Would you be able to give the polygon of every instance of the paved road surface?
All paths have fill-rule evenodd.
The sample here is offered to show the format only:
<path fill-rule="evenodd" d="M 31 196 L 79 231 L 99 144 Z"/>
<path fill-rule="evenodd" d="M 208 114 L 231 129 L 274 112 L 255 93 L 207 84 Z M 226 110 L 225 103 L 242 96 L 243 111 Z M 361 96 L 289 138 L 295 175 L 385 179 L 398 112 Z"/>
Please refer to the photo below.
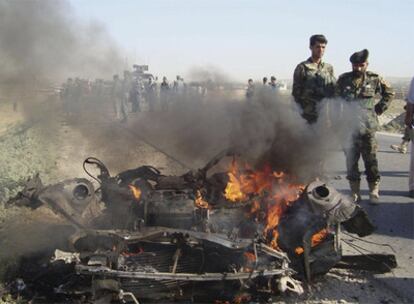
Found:
<path fill-rule="evenodd" d="M 363 199 L 362 205 L 367 211 L 370 217 L 378 228 L 374 235 L 367 237 L 367 240 L 383 244 L 390 244 L 395 251 L 399 267 L 395 270 L 393 274 L 381 275 L 376 276 L 379 280 L 396 291 L 400 294 L 414 302 L 414 265 L 413 261 L 414 251 L 414 200 L 407 197 L 408 187 L 408 171 L 410 154 L 401 154 L 390 149 L 390 145 L 401 142 L 401 136 L 382 134 L 377 134 L 379 146 L 379 153 L 378 153 L 380 169 L 382 177 L 380 190 L 381 192 L 381 204 L 378 206 L 372 206 L 368 204 L 368 186 L 364 179 L 361 184 Z M 332 183 L 338 190 L 349 193 L 347 180 L 345 178 L 345 166 L 344 157 L 341 152 L 337 152 L 330 161 L 328 166 L 332 176 L 341 176 L 339 180 L 332 180 Z M 375 252 L 394 253 L 390 248 L 356 241 L 356 244 Z M 364 167 L 361 160 L 360 165 L 360 169 Z"/>

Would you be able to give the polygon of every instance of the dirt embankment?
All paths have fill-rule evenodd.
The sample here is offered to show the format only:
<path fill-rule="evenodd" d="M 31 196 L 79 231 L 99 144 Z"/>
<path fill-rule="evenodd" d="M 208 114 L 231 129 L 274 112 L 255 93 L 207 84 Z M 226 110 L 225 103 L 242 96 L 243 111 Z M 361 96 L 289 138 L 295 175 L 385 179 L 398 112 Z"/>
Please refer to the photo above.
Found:
<path fill-rule="evenodd" d="M 381 126 L 381 130 L 383 131 L 395 133 L 403 133 L 405 127 L 404 123 L 405 111 L 404 107 L 406 103 L 405 101 L 400 99 L 395 99 L 391 104 L 388 110 L 384 114 L 379 117 L 379 119 Z"/>
<path fill-rule="evenodd" d="M 30 176 L 40 171 L 47 181 L 48 177 L 53 175 L 53 170 L 55 163 L 57 148 L 58 143 L 48 140 L 52 134 L 55 126 L 49 124 L 45 125 L 35 120 L 24 120 L 22 113 L 13 111 L 12 106 L 6 104 L 1 105 L 0 116 L 0 147 L 0 203 L 8 199 L 10 196 L 15 194 L 21 184 Z"/>

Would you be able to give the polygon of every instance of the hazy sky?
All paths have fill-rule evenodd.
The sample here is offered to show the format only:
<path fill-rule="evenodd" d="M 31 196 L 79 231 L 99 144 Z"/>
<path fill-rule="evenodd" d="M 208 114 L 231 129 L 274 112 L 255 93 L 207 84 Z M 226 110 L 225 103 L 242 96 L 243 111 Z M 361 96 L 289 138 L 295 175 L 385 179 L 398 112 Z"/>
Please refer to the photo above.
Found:
<path fill-rule="evenodd" d="M 123 0 L 70 0 L 77 15 L 87 22 L 94 21 L 104 24 L 111 35 L 127 53 L 128 63 L 149 64 L 152 72 L 159 76 L 166 75 L 170 78 L 177 74 L 185 75 L 192 66 L 214 66 L 237 81 L 251 77 L 257 80 L 266 75 L 274 75 L 278 78 L 291 78 L 296 64 L 309 57 L 309 36 L 316 33 L 324 33 L 329 41 L 325 60 L 333 65 L 336 76 L 350 69 L 349 57 L 352 52 L 366 48 L 370 51 L 370 69 L 388 77 L 393 76 L 411 77 L 414 73 L 414 0 L 346 0 L 338 1 L 320 0 L 250 1 L 212 0 L 178 0 L 174 1 L 149 0 L 145 1 Z"/>

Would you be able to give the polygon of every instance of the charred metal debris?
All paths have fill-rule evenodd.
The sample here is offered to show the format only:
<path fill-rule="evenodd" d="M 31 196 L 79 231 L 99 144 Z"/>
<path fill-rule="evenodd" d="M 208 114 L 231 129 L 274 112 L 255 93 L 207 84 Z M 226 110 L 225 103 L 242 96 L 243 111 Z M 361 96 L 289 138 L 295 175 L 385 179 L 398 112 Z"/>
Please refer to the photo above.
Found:
<path fill-rule="evenodd" d="M 326 274 L 333 267 L 363 268 L 365 261 L 342 256 L 341 229 L 362 237 L 372 233 L 375 229 L 363 209 L 322 181 L 314 181 L 305 186 L 295 184 L 282 173 L 265 170 L 259 173 L 247 168 L 218 172 L 216 166 L 222 159 L 232 155 L 224 151 L 201 169 L 178 176 L 166 176 L 152 166 L 143 166 L 111 176 L 105 165 L 95 157 L 84 160 L 85 171 L 99 183 L 98 188 L 88 179 L 78 178 L 44 186 L 38 176 L 31 178 L 22 192 L 7 203 L 33 209 L 46 205 L 72 225 L 73 231 L 67 238 L 67 246 L 21 259 L 20 268 L 9 280 L 9 291 L 38 303 L 134 303 L 180 301 L 191 303 L 241 303 L 251 301 L 265 302 L 273 295 L 286 292 L 300 294 L 304 292 L 304 285 L 310 282 L 314 276 Z M 378 265 L 370 268 L 387 271 L 396 266 L 395 256 L 377 257 Z M 92 165 L 100 169 L 97 178 L 90 173 Z"/>

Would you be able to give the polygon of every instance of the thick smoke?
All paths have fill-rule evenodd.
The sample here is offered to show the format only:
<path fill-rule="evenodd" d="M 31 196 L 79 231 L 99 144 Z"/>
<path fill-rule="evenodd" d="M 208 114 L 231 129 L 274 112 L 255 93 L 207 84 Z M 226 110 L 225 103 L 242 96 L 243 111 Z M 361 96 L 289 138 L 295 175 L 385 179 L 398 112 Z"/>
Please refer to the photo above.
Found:
<path fill-rule="evenodd" d="M 204 67 L 200 66 L 191 68 L 187 74 L 188 74 L 189 79 L 191 79 L 191 81 L 203 83 L 208 84 L 208 83 L 215 84 L 224 84 L 230 82 L 230 77 L 224 72 L 220 69 L 211 65 L 210 66 L 206 66 Z"/>
<path fill-rule="evenodd" d="M 149 113 L 130 123 L 130 127 L 135 130 L 140 130 L 143 137 L 157 146 L 167 151 L 192 168 L 202 167 L 209 159 L 223 150 L 230 149 L 243 156 L 248 162 L 257 167 L 269 164 L 276 170 L 283 170 L 293 174 L 303 181 L 307 181 L 323 173 L 323 164 L 334 151 L 342 150 L 347 147 L 351 136 L 358 126 L 355 108 L 340 99 L 324 100 L 320 105 L 320 118 L 316 124 L 310 125 L 301 117 L 299 108 L 289 94 L 280 94 L 267 89 L 257 89 L 253 100 L 247 102 L 244 97 L 231 94 L 222 89 L 223 85 L 217 84 L 204 96 L 187 92 L 170 111 L 156 115 Z"/>
<path fill-rule="evenodd" d="M 196 169 L 202 167 L 216 154 L 229 148 L 239 153 L 252 164 L 258 167 L 268 162 L 276 170 L 284 170 L 294 174 L 305 182 L 319 174 L 319 164 L 333 150 L 341 150 L 355 129 L 349 126 L 357 126 L 354 109 L 349 108 L 340 100 L 327 100 L 321 104 L 321 116 L 317 124 L 309 126 L 300 115 L 300 111 L 289 95 L 283 95 L 257 88 L 254 98 L 248 104 L 241 89 L 237 95 L 231 87 L 232 81 L 222 72 L 217 69 L 203 69 L 197 68 L 190 71 L 185 94 L 172 96 L 173 104 L 168 111 L 143 112 L 131 115 L 129 121 L 121 127 L 134 131 L 137 138 L 152 145 L 183 163 L 189 168 Z M 124 68 L 122 57 L 101 25 L 84 25 L 76 19 L 68 2 L 59 0 L 49 1 L 12 1 L 0 0 L 0 93 L 21 93 L 60 83 L 68 77 L 95 78 L 109 79 L 112 74 L 121 72 Z M 107 164 L 110 169 L 134 162 L 137 166 L 146 164 L 128 157 L 128 149 L 136 148 L 131 142 L 131 132 L 119 133 L 120 123 L 113 120 L 111 103 L 107 96 L 98 103 L 82 103 L 82 111 L 70 119 L 79 121 L 70 127 L 79 129 L 88 142 L 87 153 L 94 155 L 92 151 L 107 149 L 102 155 L 115 155 L 116 163 Z M 19 246 L 12 253 L 23 251 L 26 244 L 26 232 L 33 228 L 29 224 L 24 233 L 11 229 L 3 232 Z M 54 107 L 38 114 L 44 121 L 54 116 Z M 33 110 L 28 99 L 23 105 L 26 113 Z M 82 160 L 74 156 L 72 165 L 80 167 Z M 73 151 L 81 149 L 77 143 L 73 143 Z M 31 243 L 30 250 L 38 249 Z M 14 235 L 21 235 L 20 239 L 14 239 Z M 37 237 L 31 237 L 37 242 Z"/>
<path fill-rule="evenodd" d="M 257 88 L 256 93 L 250 104 L 231 90 L 231 79 L 223 72 L 216 68 L 197 68 L 190 69 L 186 79 L 188 86 L 187 94 L 174 97 L 174 105 L 169 112 L 157 113 L 141 113 L 139 119 L 131 121 L 128 127 L 136 131 L 138 137 L 142 138 L 193 168 L 200 167 L 214 155 L 222 150 L 230 148 L 238 150 L 253 163 L 259 165 L 268 162 L 278 169 L 294 172 L 300 176 L 312 176 L 315 165 L 328 156 L 328 151 L 342 148 L 342 143 L 353 131 L 349 126 L 355 125 L 353 115 L 344 115 L 337 117 L 337 113 L 344 113 L 344 109 L 337 111 L 342 102 L 336 100 L 326 101 L 330 106 L 330 118 L 325 114 L 328 110 L 321 110 L 322 116 L 317 124 L 310 126 L 301 118 L 299 109 L 289 96 L 282 95 Z M 65 78 L 78 76 L 85 78 L 96 77 L 109 79 L 111 75 L 123 70 L 122 57 L 111 39 L 102 27 L 96 24 L 86 25 L 77 20 L 68 2 L 62 0 L 50 1 L 13 1 L 1 0 L 0 8 L 0 87 L 20 93 L 53 83 L 61 83 Z M 89 125 L 83 126 L 82 121 L 89 120 L 90 117 L 105 114 L 107 118 L 111 113 L 100 113 L 112 108 L 108 106 L 100 109 L 94 105 L 82 110 L 82 115 L 76 115 L 80 122 L 77 126 L 93 147 L 105 147 L 107 142 L 112 142 L 111 134 L 115 134 L 119 143 L 119 132 L 113 132 L 111 124 L 101 125 L 99 130 L 95 130 Z M 33 107 L 26 101 L 24 108 L 33 115 Z M 45 121 L 47 116 L 41 110 L 39 114 Z M 207 94 L 200 94 L 200 87 L 206 89 Z"/>
<path fill-rule="evenodd" d="M 45 86 L 45 84 L 60 83 L 67 77 L 80 76 L 86 78 L 99 76 L 108 78 L 114 71 L 118 71 L 122 66 L 122 60 L 117 48 L 102 26 L 98 24 L 84 24 L 77 20 L 68 2 L 61 0 L 50 1 L 46 0 L 18 1 L 8 0 L 0 0 L 0 85 L 2 90 L 17 92 L 21 95 L 23 90 L 28 90 Z"/>
<path fill-rule="evenodd" d="M 42 121 L 35 127 L 43 127 L 43 135 L 46 139 L 55 126 L 49 128 L 50 121 L 58 115 L 56 102 L 45 102 L 50 94 L 68 77 L 95 78 L 95 77 L 108 78 L 115 72 L 122 70 L 123 61 L 118 49 L 102 25 L 94 23 L 88 25 L 78 20 L 68 2 L 64 0 L 0 0 L 0 100 L 6 108 L 10 100 L 17 105 L 17 111 L 21 111 L 27 120 Z M 24 215 L 20 214 L 13 226 L 14 220 L 9 216 L 8 222 L 1 225 L 0 231 L 2 241 L 0 247 L 8 250 L 0 250 L 0 260 L 5 255 L 12 256 L 18 253 L 30 252 L 51 246 L 52 239 L 60 241 L 64 240 L 54 227 L 38 224 L 46 220 L 45 216 L 39 218 L 37 222 L 21 225 Z M 42 155 L 49 156 L 46 144 Z M 12 163 L 19 161 L 13 158 Z M 16 143 L 21 139 L 16 138 Z"/>

